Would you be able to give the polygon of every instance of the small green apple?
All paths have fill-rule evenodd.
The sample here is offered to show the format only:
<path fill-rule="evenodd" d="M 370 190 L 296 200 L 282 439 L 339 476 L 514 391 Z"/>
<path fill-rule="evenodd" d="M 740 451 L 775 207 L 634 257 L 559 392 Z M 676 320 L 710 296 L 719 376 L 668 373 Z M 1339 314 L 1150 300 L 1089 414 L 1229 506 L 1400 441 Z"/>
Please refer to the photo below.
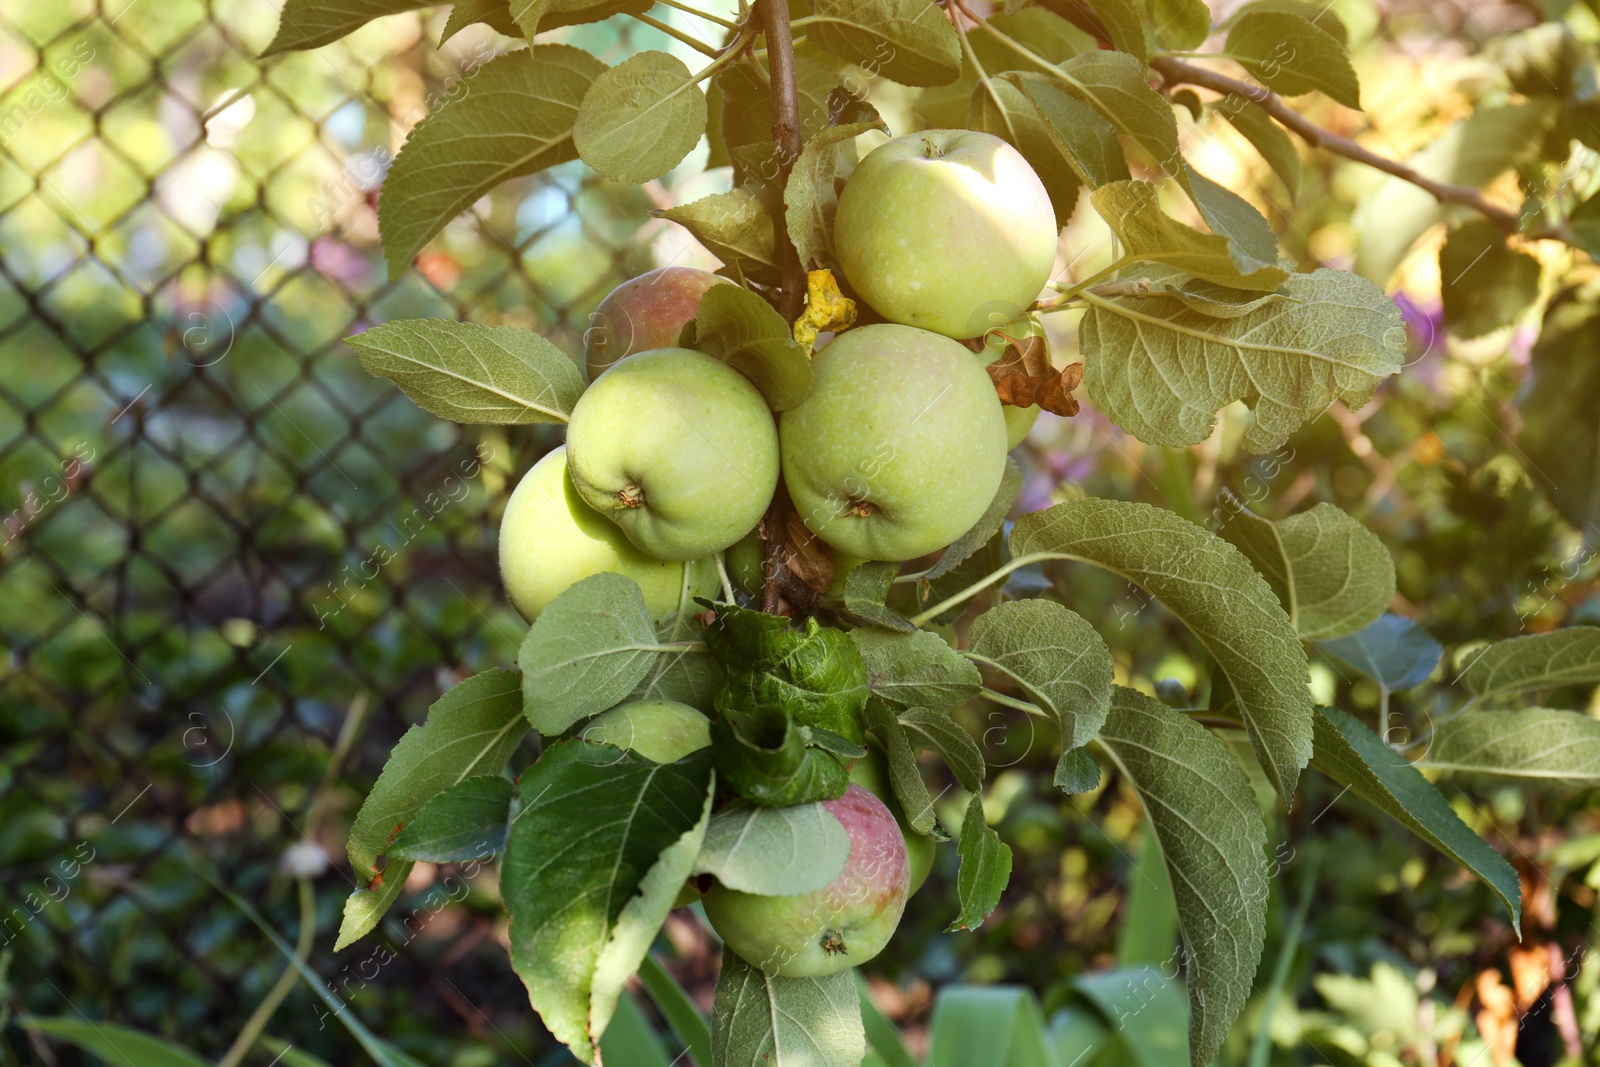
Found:
<path fill-rule="evenodd" d="M 908 895 L 909 874 L 905 842 L 889 808 L 867 790 L 853 783 L 842 797 L 822 803 L 843 826 L 850 838 L 850 853 L 843 871 L 830 885 L 812 892 L 787 896 L 758 896 L 716 884 L 702 898 L 707 918 L 730 950 L 767 974 L 785 977 L 822 977 L 868 961 L 886 945 L 900 921 Z"/>
<path fill-rule="evenodd" d="M 730 280 L 698 268 L 672 266 L 655 269 L 620 284 L 600 301 L 583 336 L 588 379 L 592 382 L 612 364 L 632 354 L 653 349 L 676 347 L 684 325 L 696 316 L 701 297 L 714 284 L 733 284 Z"/>
<path fill-rule="evenodd" d="M 670 348 L 638 353 L 613 365 L 583 393 L 574 408 L 567 431 L 572 481 L 586 503 L 620 526 L 629 539 L 647 554 L 666 560 L 696 560 L 729 547 L 754 528 L 774 495 L 779 469 L 775 420 L 760 392 L 738 371 L 711 356 L 685 349 Z"/>
<path fill-rule="evenodd" d="M 1049 340 L 1037 315 L 1028 314 L 990 330 L 984 336 L 984 347 L 978 354 L 980 360 L 986 365 L 993 363 L 1004 355 L 1009 339 L 1023 340 L 1030 337 L 1040 337 L 1044 342 L 1048 358 Z M 1041 410 L 1036 404 L 1021 408 L 1004 403 L 1002 407 L 1007 426 L 1007 449 L 1014 449 L 1021 443 L 1038 419 Z"/>
<path fill-rule="evenodd" d="M 849 177 L 839 198 L 834 228 L 836 254 L 850 284 L 883 318 L 961 339 L 974 337 L 1021 314 L 1039 295 L 1054 267 L 1058 230 L 1046 188 L 1021 154 L 997 136 L 968 130 L 931 130 L 895 138 L 869 152 Z"/>
<path fill-rule="evenodd" d="M 906 326 L 882 324 L 856 328 L 835 338 L 813 358 L 813 388 L 802 404 L 781 414 L 780 429 L 784 479 L 799 515 L 812 532 L 839 551 L 867 560 L 904 561 L 947 545 L 971 528 L 994 498 L 1005 468 L 1006 424 L 993 384 L 971 351 L 947 337 Z"/>
<path fill-rule="evenodd" d="M 725 564 L 734 586 L 753 598 L 761 594 L 765 576 L 765 555 L 766 543 L 760 535 L 759 530 L 753 530 L 726 551 Z"/>
<path fill-rule="evenodd" d="M 683 588 L 685 567 L 690 569 L 689 596 L 713 595 L 718 585 L 714 565 L 709 559 L 687 563 L 654 559 L 633 546 L 618 528 L 583 502 L 568 476 L 565 446 L 552 450 L 524 475 L 508 500 L 499 531 L 500 568 L 507 594 L 519 611 L 530 623 L 571 584 L 598 572 L 615 572 L 639 584 L 652 615 L 659 617 L 677 609 Z"/>
<path fill-rule="evenodd" d="M 581 735 L 588 742 L 609 744 L 635 753 L 655 763 L 673 763 L 711 744 L 709 721 L 705 714 L 686 704 L 664 700 L 646 700 L 620 705 L 598 715 L 582 728 Z"/>
<path fill-rule="evenodd" d="M 867 742 L 867 755 L 855 760 L 849 771 L 850 780 L 877 796 L 894 815 L 907 847 L 909 871 L 909 895 L 914 895 L 925 882 L 935 857 L 936 842 L 930 837 L 912 830 L 891 787 L 886 756 L 874 739 Z"/>

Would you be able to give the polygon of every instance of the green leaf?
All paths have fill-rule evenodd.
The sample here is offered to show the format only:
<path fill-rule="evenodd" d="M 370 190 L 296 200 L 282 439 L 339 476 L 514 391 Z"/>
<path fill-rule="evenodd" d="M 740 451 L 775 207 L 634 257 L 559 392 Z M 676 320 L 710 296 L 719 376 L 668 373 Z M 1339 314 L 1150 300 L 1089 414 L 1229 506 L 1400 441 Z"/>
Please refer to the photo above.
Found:
<path fill-rule="evenodd" d="M 974 794 L 967 807 L 958 843 L 959 866 L 957 880 L 959 911 L 957 918 L 947 927 L 946 932 L 978 929 L 997 906 L 1010 878 L 1012 867 L 1012 851 L 986 823 L 980 794 Z"/>
<path fill-rule="evenodd" d="M 711 874 L 727 887 L 756 895 L 789 895 L 813 892 L 829 885 L 842 873 L 851 851 L 849 836 L 840 822 L 819 802 L 780 807 L 765 807 L 735 802 L 713 815 L 701 851 L 693 866 L 693 874 Z"/>
<path fill-rule="evenodd" d="M 335 949 L 341 949 L 371 931 L 402 888 L 412 864 L 396 858 L 379 874 L 375 863 L 390 841 L 432 797 L 472 776 L 499 773 L 528 730 L 522 714 L 518 676 L 514 671 L 492 670 L 472 676 L 446 692 L 430 708 L 425 723 L 411 727 L 394 748 L 352 826 L 346 848 L 351 868 L 364 885 L 349 896 Z"/>
<path fill-rule="evenodd" d="M 926 835 L 933 833 L 937 823 L 932 798 L 921 775 L 915 751 L 907 731 L 894 710 L 880 698 L 874 697 L 868 703 L 866 714 L 870 729 L 883 747 L 889 775 L 889 784 L 906 822 L 915 833 Z"/>
<path fill-rule="evenodd" d="M 408 397 L 429 413 L 463 424 L 565 423 L 584 388 L 583 376 L 572 359 L 541 336 L 516 327 L 475 325 L 436 317 L 388 322 L 346 339 L 370 374 L 394 381 Z"/>
<path fill-rule="evenodd" d="M 740 371 L 756 385 L 775 412 L 798 406 L 809 392 L 812 379 L 811 362 L 804 349 L 794 341 L 788 324 L 770 304 L 752 291 L 735 285 L 714 285 L 702 295 L 695 320 L 695 346 Z"/>
<path fill-rule="evenodd" d="M 608 746 L 572 739 L 551 744 L 518 782 L 523 805 L 511 829 L 502 866 L 501 886 L 510 920 L 510 948 L 513 964 L 546 1026 L 584 1062 L 594 1061 L 594 1043 L 607 1026 L 625 981 L 636 971 L 698 854 L 709 819 L 713 777 L 708 753 L 695 753 L 673 764 L 656 764 Z"/>
<path fill-rule="evenodd" d="M 1224 116 L 1252 145 L 1282 181 L 1292 200 L 1298 193 L 1302 175 L 1302 162 L 1298 151 L 1288 134 L 1259 106 L 1242 97 L 1230 97 L 1212 107 L 1214 111 Z"/>
<path fill-rule="evenodd" d="M 1242 243 L 1222 234 L 1201 232 L 1168 216 L 1159 204 L 1160 186 L 1145 181 L 1122 181 L 1101 186 L 1091 192 L 1091 204 L 1124 247 L 1126 254 L 1145 262 L 1167 266 L 1222 285 L 1270 292 L 1282 286 L 1291 273 L 1277 265 L 1275 257 L 1265 260 L 1257 258 Z"/>
<path fill-rule="evenodd" d="M 1015 85 L 1007 81 L 990 79 L 974 85 L 965 119 L 965 127 L 1002 138 L 1019 152 L 1042 181 L 1049 196 L 1058 228 L 1070 223 L 1081 187 L 1078 162 L 1070 155 L 1065 144 L 1043 120 L 1033 102 Z M 1099 154 L 1115 148 L 1117 160 L 1121 159 L 1120 145 L 1115 144 L 1115 130 L 1088 107 L 1057 90 L 1058 103 L 1063 102 L 1081 115 L 1076 121 L 1057 115 L 1075 142 L 1084 141 L 1092 152 Z"/>
<path fill-rule="evenodd" d="M 855 976 L 849 969 L 819 978 L 786 978 L 769 976 L 725 949 L 714 995 L 712 1044 L 714 1067 L 858 1067 L 867 1052 Z"/>
<path fill-rule="evenodd" d="M 806 141 L 784 188 L 785 219 L 788 232 L 802 266 L 808 268 L 827 266 L 833 257 L 833 230 L 838 198 L 837 183 L 848 177 L 856 162 L 854 143 L 857 136 L 874 130 L 888 135 L 889 129 L 870 104 L 859 102 L 867 117 L 843 124 L 831 124 L 819 130 Z"/>
<path fill-rule="evenodd" d="M 1341 710 L 1318 707 L 1316 725 L 1316 755 L 1312 764 L 1319 770 L 1394 819 L 1448 857 L 1475 874 L 1499 896 L 1507 908 L 1514 925 L 1520 933 L 1521 889 L 1518 875 L 1511 865 L 1463 822 L 1437 788 L 1414 766 L 1359 720 Z"/>
<path fill-rule="evenodd" d="M 1479 697 L 1492 697 L 1533 690 L 1600 682 L 1600 627 L 1573 627 L 1548 633 L 1518 637 L 1491 644 L 1476 653 L 1464 667 L 1459 681 Z"/>
<path fill-rule="evenodd" d="M 1368 402 L 1383 379 L 1401 368 L 1405 334 L 1396 304 L 1375 285 L 1355 275 L 1328 270 L 1290 276 L 1283 287 L 1287 297 L 1230 320 L 1207 316 L 1169 298 L 1104 298 L 1087 291 L 1081 297 L 1091 306 L 1080 324 L 1080 345 L 1086 361 L 1086 388 L 1114 423 L 1146 443 L 1183 447 L 1207 439 L 1214 429 L 1217 411 L 1242 399 L 1256 414 L 1243 439 L 1246 448 L 1258 454 L 1278 447 L 1293 431 L 1340 399 L 1354 411 Z"/>
<path fill-rule="evenodd" d="M 1100 766 L 1087 747 L 1062 751 L 1053 776 L 1053 785 L 1067 795 L 1086 793 L 1098 787 L 1101 775 Z"/>
<path fill-rule="evenodd" d="M 581 580 L 562 593 L 533 623 L 522 643 L 517 662 L 523 673 L 524 710 L 529 722 L 545 736 L 560 734 L 578 721 L 617 705 L 648 677 L 660 653 L 673 650 L 659 642 L 656 629 L 637 583 L 621 575 L 603 571 Z"/>
<path fill-rule="evenodd" d="M 1236 698 L 1262 768 L 1286 804 L 1291 803 L 1297 776 L 1311 756 L 1312 707 L 1308 691 L 1308 666 L 1300 641 L 1271 588 L 1234 546 L 1196 525 L 1163 510 L 1144 504 L 1089 498 L 1060 504 L 1018 519 L 1011 536 L 1012 555 L 1081 560 L 1105 568 L 1144 588 L 1183 621 L 1216 659 Z"/>
<path fill-rule="evenodd" d="M 674 618 L 657 626 L 658 640 L 672 648 L 659 654 L 648 675 L 636 685 L 626 700 L 669 700 L 689 705 L 703 711 L 712 710 L 714 699 L 724 686 L 725 676 L 720 664 L 698 640 L 701 630 L 697 623 L 685 623 L 681 627 Z"/>
<path fill-rule="evenodd" d="M 726 686 L 716 705 L 749 713 L 761 706 L 777 705 L 800 726 L 825 729 L 858 744 L 863 738 L 861 712 L 868 695 L 865 667 L 853 642 L 841 629 L 823 626 L 813 617 L 807 619 L 803 628 L 793 627 L 788 619 L 730 605 L 717 604 L 717 620 L 704 633 L 710 650 L 723 664 L 728 676 Z"/>
<path fill-rule="evenodd" d="M 1150 283 L 1150 293 L 1176 299 L 1186 307 L 1210 318 L 1232 319 L 1241 317 L 1260 308 L 1288 301 L 1289 297 L 1281 291 L 1267 293 L 1230 287 L 1194 278 L 1177 269 L 1149 264 L 1140 264 L 1119 273 L 1119 280 L 1141 279 Z"/>
<path fill-rule="evenodd" d="M 1144 63 L 1123 52 L 1096 51 L 1077 56 L 1060 65 L 1059 78 L 1064 79 L 1068 92 L 1092 107 L 1119 130 L 1142 146 L 1162 169 L 1175 177 L 1183 174 L 1176 122 L 1170 104 L 1151 88 Z M 1011 73 L 1005 77 L 1027 89 L 1045 79 L 1044 75 Z"/>
<path fill-rule="evenodd" d="M 775 281 L 779 273 L 775 244 L 773 217 L 759 196 L 747 186 L 739 185 L 729 192 L 712 194 L 686 204 L 652 213 L 682 225 L 713 254 L 751 280 L 767 283 Z"/>
<path fill-rule="evenodd" d="M 1126 1047 L 1125 1059 L 1111 1061 L 1133 1067 L 1171 1067 L 1190 1059 L 1189 1037 L 1185 1030 L 1187 1011 L 1182 983 L 1166 973 L 1165 958 L 1160 965 L 1127 967 L 1081 975 L 1072 981 L 1072 987 L 1094 1006 L 1115 1030 L 1117 1043 Z M 1139 1025 L 1128 1025 L 1137 1018 Z"/>
<path fill-rule="evenodd" d="M 1040 77 L 994 82 L 997 91 L 1008 85 L 1019 87 L 1034 108 L 1046 134 L 1057 152 L 1081 181 L 1093 187 L 1127 179 L 1129 174 L 1117 127 L 1089 105 L 1071 95 L 1052 80 Z M 1054 170 L 1050 157 L 1039 148 L 1034 148 L 1027 122 L 1018 120 L 1008 98 L 1001 96 L 1006 109 L 1002 115 L 995 117 L 996 108 L 977 108 L 977 97 L 969 114 L 969 125 L 976 119 L 989 132 L 1003 136 L 995 127 L 999 118 L 1006 118 L 1015 127 L 1018 141 L 1030 145 L 1030 151 L 1019 150 L 1038 169 L 1035 159 Z M 1057 207 L 1058 221 L 1064 208 L 1070 217 L 1071 206 Z M 1055 180 L 1065 182 L 1065 174 Z"/>
<path fill-rule="evenodd" d="M 1319 90 L 1337 102 L 1354 109 L 1361 108 L 1359 82 L 1341 41 L 1303 16 L 1289 12 L 1258 10 L 1245 15 L 1234 23 L 1225 42 L 1224 52 L 1238 61 L 1267 86 L 1284 96 L 1294 96 Z"/>
<path fill-rule="evenodd" d="M 659 1010 L 692 1058 L 694 1066 L 705 1067 L 713 1062 L 709 1023 L 686 991 L 654 956 L 648 954 L 640 967 L 639 978 Z"/>
<path fill-rule="evenodd" d="M 189 869 L 242 912 L 270 942 L 292 969 L 296 970 L 314 994 L 327 1006 L 331 1013 L 379 1067 L 423 1067 L 415 1059 L 370 1032 L 355 1011 L 345 1010 L 349 1006 L 340 999 L 327 982 L 311 968 L 253 906 L 207 868 L 186 860 Z M 347 904 L 346 917 L 348 922 L 349 909 Z"/>
<path fill-rule="evenodd" d="M 92 1053 L 113 1067 L 208 1067 L 207 1061 L 185 1047 L 129 1027 L 109 1022 L 65 1017 L 48 1017 L 24 1016 L 15 1021 L 25 1029 L 59 1038 Z"/>
<path fill-rule="evenodd" d="M 849 785 L 847 770 L 834 755 L 812 744 L 808 728 L 796 725 L 787 711 L 777 703 L 757 703 L 745 708 L 734 708 L 719 698 L 716 718 L 711 721 L 713 752 L 718 770 L 738 795 L 760 806 L 779 807 L 833 798 L 843 794 Z"/>
<path fill-rule="evenodd" d="M 1415 687 L 1428 679 L 1442 656 L 1443 649 L 1435 639 L 1413 621 L 1397 615 L 1384 614 L 1365 628 L 1350 635 L 1318 642 L 1318 647 L 1335 660 L 1376 681 L 1392 691 L 1401 691 Z"/>
<path fill-rule="evenodd" d="M 1300 15 L 1328 33 L 1343 46 L 1348 45 L 1348 30 L 1330 6 L 1320 0 L 1251 0 L 1233 11 L 1223 23 L 1223 28 L 1229 29 L 1246 15 L 1261 11 L 1284 12 Z"/>
<path fill-rule="evenodd" d="M 723 140 L 729 149 L 754 144 L 771 145 L 773 118 L 770 86 L 744 65 L 740 64 L 719 73 L 711 83 L 722 91 L 725 101 L 721 122 Z M 795 51 L 795 71 L 797 87 L 797 112 L 804 128 L 813 129 L 823 126 L 830 121 L 829 96 L 843 81 L 840 62 L 832 57 L 819 53 L 803 43 Z"/>
<path fill-rule="evenodd" d="M 1592 195 L 1573 209 L 1567 220 L 1568 229 L 1575 237 L 1577 247 L 1587 253 L 1591 259 L 1600 260 L 1600 195 Z"/>
<path fill-rule="evenodd" d="M 1517 401 L 1523 420 L 1518 442 L 1540 487 L 1561 516 L 1583 533 L 1587 545 L 1600 543 L 1600 405 L 1592 402 L 1600 393 L 1600 361 L 1593 357 L 1600 348 L 1600 311 L 1579 297 L 1579 290 L 1570 289 L 1557 295 L 1543 316 L 1540 336 L 1531 353 L 1531 378 Z"/>
<path fill-rule="evenodd" d="M 1058 722 L 1063 752 L 1085 745 L 1099 730 L 1109 712 L 1114 664 L 1109 650 L 1093 625 L 1060 604 L 1043 598 L 1006 602 L 986 611 L 971 624 L 966 655 L 970 659 L 1013 680 L 1023 689 L 1029 700 Z"/>
<path fill-rule="evenodd" d="M 1195 1067 L 1209 1065 L 1250 995 L 1263 946 L 1268 890 L 1265 855 L 1266 829 L 1244 771 L 1220 740 L 1187 717 L 1136 691 L 1118 687 L 1099 740 L 1139 796 L 1167 864 L 1186 951 L 1185 967 L 1190 1006 L 1190 1063 Z"/>
<path fill-rule="evenodd" d="M 390 857 L 413 861 L 455 862 L 486 858 L 504 847 L 509 806 L 513 790 L 512 782 L 497 773 L 467 778 L 433 796 L 389 845 Z"/>
<path fill-rule="evenodd" d="M 1592 789 L 1600 786 L 1600 722 L 1582 712 L 1537 708 L 1510 711 L 1469 712 L 1439 725 L 1432 738 L 1424 765 L 1431 770 L 1463 772 L 1530 780 L 1540 780 L 1563 786 Z"/>
<path fill-rule="evenodd" d="M 278 1061 L 288 1067 L 332 1067 L 323 1060 L 273 1036 L 264 1034 L 260 1039 L 263 1047 L 279 1057 Z"/>
<path fill-rule="evenodd" d="M 633 996 L 625 993 L 618 1001 L 614 1014 L 600 1044 L 604 1060 L 611 1063 L 626 1064 L 632 1067 L 674 1067 L 674 1063 L 661 1040 L 652 1030 L 649 1021 Z"/>
<path fill-rule="evenodd" d="M 851 568 L 846 578 L 843 593 L 844 608 L 847 612 L 866 623 L 904 632 L 912 632 L 917 628 L 898 612 L 884 606 L 900 568 L 899 563 L 868 561 Z"/>
<path fill-rule="evenodd" d="M 937 752 L 945 762 L 961 787 L 970 792 L 978 792 L 986 775 L 986 765 L 980 748 L 972 738 L 948 713 L 920 707 L 913 707 L 899 714 L 898 719 L 913 747 Z"/>
<path fill-rule="evenodd" d="M 379 225 L 390 277 L 398 277 L 428 241 L 485 194 L 508 179 L 529 174 L 578 158 L 571 136 L 580 104 L 606 65 L 582 49 L 563 44 L 540 44 L 495 58 L 473 73 L 465 91 L 418 122 L 386 174 L 379 203 Z"/>
<path fill-rule="evenodd" d="M 1151 823 L 1145 822 L 1137 858 L 1131 866 L 1126 889 L 1126 906 L 1117 943 L 1117 964 L 1128 967 L 1145 964 L 1162 965 L 1172 958 L 1177 944 L 1178 926 L 1175 900 L 1162 853 Z"/>
<path fill-rule="evenodd" d="M 1190 196 L 1212 233 L 1230 238 L 1232 245 L 1231 257 L 1240 270 L 1256 270 L 1255 264 L 1277 264 L 1279 260 L 1278 238 L 1268 222 L 1255 207 L 1236 193 L 1212 181 L 1185 162 L 1181 177 Z"/>
<path fill-rule="evenodd" d="M 1470 220 L 1451 230 L 1438 254 L 1444 322 L 1454 335 L 1464 338 L 1476 338 L 1512 323 L 1538 300 L 1541 270 L 1538 260 L 1528 253 L 1511 250 L 1501 229 L 1487 220 Z"/>
<path fill-rule="evenodd" d="M 1092 11 L 1106 31 L 1112 44 L 1117 51 L 1135 57 L 1141 66 L 1149 62 L 1149 44 L 1140 10 L 1133 0 L 1080 0 Z"/>
<path fill-rule="evenodd" d="M 941 711 L 956 707 L 979 693 L 983 680 L 978 671 L 937 634 L 925 631 L 893 632 L 876 629 L 857 629 L 849 633 L 865 664 L 867 685 L 873 693 L 902 706 L 919 706 Z"/>
<path fill-rule="evenodd" d="M 439 40 L 440 47 L 467 26 L 479 23 L 487 24 L 498 33 L 514 37 L 522 36 L 522 29 L 512 17 L 508 0 L 455 0 Z"/>
<path fill-rule="evenodd" d="M 287 51 L 315 48 L 343 37 L 376 18 L 430 6 L 427 2 L 412 0 L 342 0 L 334 4 L 325 0 L 287 0 L 281 11 L 278 29 L 272 41 L 261 54 L 261 59 Z"/>
<path fill-rule="evenodd" d="M 1537 158 L 1559 111 L 1559 103 L 1549 99 L 1540 99 L 1501 107 L 1480 106 L 1407 161 L 1410 168 L 1435 181 L 1481 188 L 1524 161 Z M 1432 194 L 1401 178 L 1388 178 L 1377 183 L 1363 197 L 1355 216 L 1358 235 L 1355 270 L 1379 284 L 1385 283 L 1418 238 L 1446 217 L 1446 209 Z"/>
<path fill-rule="evenodd" d="M 1011 70 L 1037 70 L 1049 74 L 1054 66 L 1078 55 L 1097 50 L 1098 44 L 1094 37 L 1080 29 L 1056 12 L 1037 5 L 990 15 L 987 21 L 992 28 L 1026 46 L 1029 52 L 1047 62 L 1042 65 L 1008 47 L 991 33 L 969 33 L 969 42 L 985 70 L 991 74 Z"/>
<path fill-rule="evenodd" d="M 958 34 L 942 10 L 928 0 L 815 0 L 813 23 L 807 26 L 807 38 L 822 49 L 884 77 L 911 86 L 941 85 L 953 81 L 960 75 L 962 56 Z"/>
<path fill-rule="evenodd" d="M 643 14 L 653 5 L 652 0 L 510 0 L 509 9 L 513 18 L 521 27 L 523 35 L 531 40 L 537 32 L 564 26 L 600 21 L 623 12 Z"/>
<path fill-rule="evenodd" d="M 1164 49 L 1184 51 L 1196 49 L 1209 37 L 1211 30 L 1210 12 L 1203 0 L 1146 0 L 1146 7 L 1154 32 L 1155 41 Z"/>
<path fill-rule="evenodd" d="M 1272 587 L 1300 636 L 1312 641 L 1348 635 L 1376 621 L 1396 594 L 1393 560 L 1378 537 L 1332 503 L 1320 503 L 1310 510 L 1274 522 L 1252 512 L 1230 494 L 1225 506 L 1229 514 L 1219 533 L 1242 550 Z"/>
<path fill-rule="evenodd" d="M 1048 1030 L 1036 996 L 1027 987 L 952 985 L 942 988 L 935 999 L 928 1025 L 928 1067 L 1056 1067 L 1057 1062 L 1050 1052 Z"/>
<path fill-rule="evenodd" d="M 924 573 L 923 578 L 930 581 L 938 579 L 951 572 L 987 544 L 1001 531 L 1022 487 L 1022 472 L 1015 459 L 1008 456 L 999 487 L 984 513 L 973 526 L 946 549 L 934 566 Z"/>
<path fill-rule="evenodd" d="M 863 1060 L 863 1067 L 917 1067 L 917 1061 L 910 1050 L 895 1023 L 888 1019 L 872 1002 L 866 982 L 855 970 L 859 992 L 859 1003 L 865 1034 L 871 1053 L 868 1058 Z"/>
<path fill-rule="evenodd" d="M 706 131 L 707 102 L 688 68 L 676 56 L 658 50 L 635 53 L 615 67 L 600 74 L 584 96 L 572 130 L 572 138 L 583 161 L 605 177 L 637 184 L 662 176 L 679 164 Z"/>

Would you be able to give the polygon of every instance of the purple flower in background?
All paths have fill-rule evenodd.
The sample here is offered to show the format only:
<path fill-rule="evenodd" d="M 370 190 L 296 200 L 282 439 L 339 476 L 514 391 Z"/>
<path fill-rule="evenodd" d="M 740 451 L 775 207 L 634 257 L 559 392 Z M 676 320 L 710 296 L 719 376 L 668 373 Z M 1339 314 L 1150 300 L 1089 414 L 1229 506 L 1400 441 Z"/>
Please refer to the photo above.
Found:
<path fill-rule="evenodd" d="M 355 284 L 362 284 L 368 280 L 370 273 L 370 264 L 366 255 L 336 237 L 325 235 L 314 239 L 311 248 L 311 261 L 314 269 L 325 276 L 338 281 Z"/>

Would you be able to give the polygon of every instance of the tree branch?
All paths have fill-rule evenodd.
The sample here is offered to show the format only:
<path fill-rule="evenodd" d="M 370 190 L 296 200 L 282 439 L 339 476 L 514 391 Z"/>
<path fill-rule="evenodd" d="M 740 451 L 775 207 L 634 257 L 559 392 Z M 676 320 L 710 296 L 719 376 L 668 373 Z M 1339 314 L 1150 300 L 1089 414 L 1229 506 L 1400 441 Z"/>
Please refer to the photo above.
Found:
<path fill-rule="evenodd" d="M 1311 145 L 1367 165 L 1415 185 L 1431 194 L 1441 202 L 1459 204 L 1477 211 L 1507 233 L 1521 233 L 1519 214 L 1491 202 L 1475 189 L 1434 180 L 1395 160 L 1376 154 L 1351 140 L 1320 127 L 1289 106 L 1275 93 L 1202 67 L 1167 56 L 1152 57 L 1150 65 L 1170 84 L 1185 83 L 1206 88 L 1226 96 L 1240 96 L 1259 106 L 1273 118 Z M 1555 231 L 1532 236 L 1560 237 Z"/>
<path fill-rule="evenodd" d="M 772 133 L 777 149 L 779 168 L 778 184 L 780 196 L 803 146 L 803 128 L 800 116 L 793 39 L 787 0 L 758 0 L 757 4 L 766 37 L 768 60 L 771 75 Z M 778 244 L 783 263 L 778 306 L 786 321 L 791 322 L 799 316 L 805 289 L 804 271 L 781 218 L 776 220 Z"/>
<path fill-rule="evenodd" d="M 766 37 L 773 117 L 772 136 L 777 147 L 779 200 L 803 145 L 793 40 L 788 0 L 757 0 L 756 6 Z M 760 525 L 765 541 L 761 610 L 775 614 L 782 610 L 787 590 L 787 500 L 781 484 Z M 781 213 L 774 221 L 776 242 L 783 269 L 775 304 L 787 323 L 798 319 L 805 291 L 805 275 Z"/>

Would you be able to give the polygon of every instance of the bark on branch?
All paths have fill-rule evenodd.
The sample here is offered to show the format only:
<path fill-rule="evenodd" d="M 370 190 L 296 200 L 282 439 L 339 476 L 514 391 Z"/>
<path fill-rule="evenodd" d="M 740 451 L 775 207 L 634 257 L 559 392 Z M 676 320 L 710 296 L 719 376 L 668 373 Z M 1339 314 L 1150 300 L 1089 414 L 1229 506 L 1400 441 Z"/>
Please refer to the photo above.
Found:
<path fill-rule="evenodd" d="M 1367 165 L 1418 186 L 1442 202 L 1464 205 L 1478 212 L 1508 233 L 1520 233 L 1520 219 L 1516 212 L 1488 201 L 1478 190 L 1431 179 L 1402 163 L 1373 152 L 1351 140 L 1320 127 L 1289 106 L 1276 94 L 1263 88 L 1172 57 L 1152 57 L 1150 65 L 1170 84 L 1184 83 L 1209 89 L 1225 96 L 1240 96 L 1259 106 L 1278 122 L 1295 133 L 1308 144 Z M 1559 237 L 1559 233 L 1549 232 L 1532 236 Z"/>

